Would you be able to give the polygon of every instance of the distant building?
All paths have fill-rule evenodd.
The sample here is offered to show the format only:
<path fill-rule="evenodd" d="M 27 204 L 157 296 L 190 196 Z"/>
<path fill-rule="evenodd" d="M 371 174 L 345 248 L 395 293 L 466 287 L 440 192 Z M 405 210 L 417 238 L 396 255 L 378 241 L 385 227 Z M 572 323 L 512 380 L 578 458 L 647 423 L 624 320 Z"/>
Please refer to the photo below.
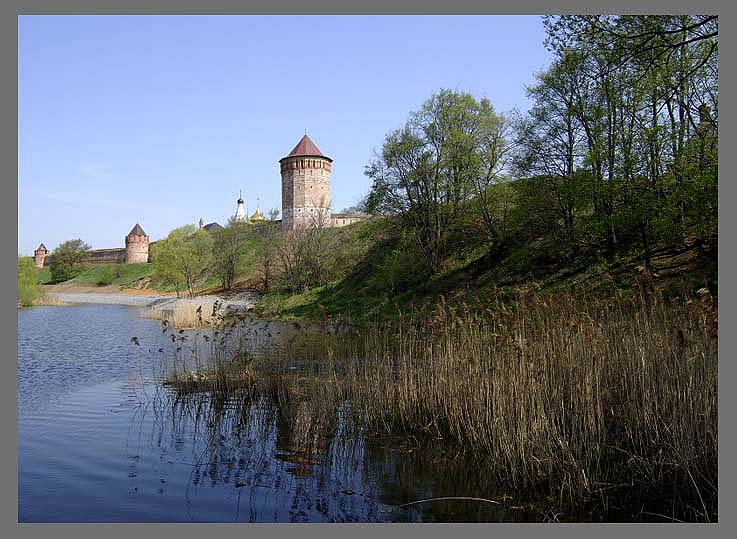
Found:
<path fill-rule="evenodd" d="M 252 223 L 264 222 L 267 220 L 266 219 L 263 213 L 261 212 L 260 207 L 260 202 L 258 198 L 257 200 L 257 207 L 255 212 L 251 215 L 249 219 Z"/>
<path fill-rule="evenodd" d="M 219 223 L 215 222 L 205 224 L 203 218 L 200 218 L 199 223 L 199 229 L 203 229 L 211 233 L 215 231 L 223 228 Z"/>
<path fill-rule="evenodd" d="M 343 226 L 366 219 L 365 216 L 342 214 L 331 214 L 330 184 L 333 160 L 323 154 L 306 133 L 288 155 L 279 161 L 280 165 L 282 194 L 282 228 L 286 231 L 313 226 L 332 227 Z"/>
<path fill-rule="evenodd" d="M 208 232 L 212 233 L 218 230 L 225 228 L 220 225 L 220 224 L 216 222 L 212 222 L 203 226 L 202 228 Z"/>
<path fill-rule="evenodd" d="M 45 260 L 49 252 L 42 242 L 34 252 L 34 263 L 37 268 L 43 268 Z"/>
<path fill-rule="evenodd" d="M 367 219 L 367 215 L 347 214 L 332 214 L 330 208 L 331 203 L 330 186 L 333 160 L 323 154 L 306 133 L 290 153 L 279 161 L 281 177 L 282 201 L 281 223 L 284 231 L 313 226 L 328 227 L 340 227 Z M 95 264 L 100 263 L 143 263 L 149 261 L 149 247 L 153 243 L 137 222 L 125 239 L 125 247 L 93 250 L 89 252 L 89 262 Z M 267 221 L 257 202 L 257 209 L 249 218 L 242 195 L 240 191 L 233 219 L 238 222 L 259 223 Z M 40 268 L 50 264 L 51 255 L 42 242 L 34 252 L 34 265 Z M 199 228 L 212 232 L 224 227 L 216 222 L 205 224 L 203 219 L 199 219 Z"/>
<path fill-rule="evenodd" d="M 146 263 L 149 259 L 149 237 L 137 222 L 125 238 L 125 248 L 114 248 L 89 250 L 87 262 L 93 264 L 118 263 Z M 42 242 L 37 250 L 34 251 L 34 260 L 36 267 L 41 268 L 49 265 L 53 262 L 53 258 Z"/>
<path fill-rule="evenodd" d="M 137 223 L 125 238 L 126 252 L 125 263 L 144 263 L 148 262 L 149 248 L 149 238 L 138 223 Z"/>
<path fill-rule="evenodd" d="M 234 220 L 241 222 L 247 220 L 247 216 L 244 205 L 244 202 L 242 198 L 242 195 L 239 191 L 239 197 L 237 201 L 237 207 L 236 212 L 234 216 Z"/>

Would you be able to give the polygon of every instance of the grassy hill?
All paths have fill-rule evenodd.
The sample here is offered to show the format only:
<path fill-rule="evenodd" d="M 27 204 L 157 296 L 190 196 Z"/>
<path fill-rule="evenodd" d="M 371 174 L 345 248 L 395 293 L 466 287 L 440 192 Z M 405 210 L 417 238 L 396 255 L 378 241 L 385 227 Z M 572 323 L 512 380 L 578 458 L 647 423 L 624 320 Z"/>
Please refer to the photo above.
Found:
<path fill-rule="evenodd" d="M 115 285 L 122 288 L 126 288 L 130 287 L 140 280 L 151 276 L 153 269 L 152 264 L 141 263 L 137 264 L 102 264 L 90 266 L 87 270 L 69 281 L 67 283 L 88 286 L 95 286 Z"/>
<path fill-rule="evenodd" d="M 256 308 L 262 315 L 301 318 L 343 317 L 356 321 L 386 318 L 434 307 L 438 301 L 457 306 L 464 304 L 473 309 L 481 309 L 493 299 L 513 300 L 520 290 L 535 289 L 541 295 L 569 292 L 579 296 L 607 297 L 616 294 L 632 295 L 648 280 L 667 295 L 681 296 L 705 287 L 717 296 L 717 260 L 716 237 L 701 239 L 695 237 L 682 244 L 667 243 L 654 247 L 651 252 L 653 277 L 643 271 L 642 252 L 635 242 L 621 241 L 613 254 L 590 248 L 581 248 L 574 252 L 561 246 L 554 237 L 544 234 L 517 242 L 501 255 L 492 256 L 482 234 L 471 225 L 456 237 L 439 273 L 429 275 L 414 241 L 401 227 L 398 219 L 384 217 L 324 231 L 327 236 L 327 283 L 296 293 L 289 291 L 283 279 L 261 298 Z M 174 289 L 156 281 L 153 275 L 153 264 L 93 264 L 66 284 L 83 286 L 112 286 L 145 289 L 154 292 L 173 293 Z M 243 263 L 232 293 L 260 285 L 256 243 L 247 247 L 247 263 Z M 215 276 L 198 284 L 197 291 L 207 293 L 223 293 Z M 39 283 L 51 284 L 49 267 L 39 271 Z"/>
<path fill-rule="evenodd" d="M 471 308 L 482 308 L 489 298 L 513 299 L 519 291 L 533 288 L 541 295 L 567 292 L 588 296 L 605 297 L 618 293 L 631 296 L 647 279 L 640 252 L 635 246 L 622 243 L 615 254 L 606 256 L 592 249 L 579 251 L 574 255 L 559 248 L 553 239 L 544 236 L 515 246 L 502 257 L 492 259 L 479 235 L 471 234 L 459 243 L 439 274 L 429 275 L 423 271 L 419 255 L 410 238 L 404 237 L 393 219 L 382 218 L 333 230 L 334 264 L 343 264 L 342 274 L 326 285 L 312 288 L 300 294 L 289 294 L 282 289 L 263 296 L 257 308 L 264 314 L 301 318 L 345 316 L 355 320 L 394 317 L 400 312 L 432 308 L 439 300 L 454 305 L 466 304 Z M 653 279 L 651 284 L 667 295 L 680 296 L 706 286 L 717 295 L 717 265 L 716 238 L 698 241 L 694 238 L 684 245 L 663 244 L 652 250 Z"/>

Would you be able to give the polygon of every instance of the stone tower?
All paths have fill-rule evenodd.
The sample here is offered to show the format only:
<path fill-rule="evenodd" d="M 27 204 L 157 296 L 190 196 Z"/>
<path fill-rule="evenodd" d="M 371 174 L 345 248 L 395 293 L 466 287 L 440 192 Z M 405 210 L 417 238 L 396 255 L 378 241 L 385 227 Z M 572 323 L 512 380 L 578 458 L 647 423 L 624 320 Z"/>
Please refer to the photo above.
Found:
<path fill-rule="evenodd" d="M 282 228 L 286 231 L 304 227 L 317 225 L 330 226 L 330 190 L 331 168 L 332 159 L 323 155 L 310 138 L 305 134 L 291 152 L 279 161 L 281 174 L 282 188 Z"/>
<path fill-rule="evenodd" d="M 149 238 L 138 223 L 137 223 L 130 232 L 125 238 L 126 252 L 125 263 L 144 263 L 148 262 L 149 246 Z"/>
<path fill-rule="evenodd" d="M 44 263 L 45 259 L 48 255 L 48 251 L 42 242 L 34 252 L 34 263 L 36 267 L 40 269 L 44 267 Z"/>

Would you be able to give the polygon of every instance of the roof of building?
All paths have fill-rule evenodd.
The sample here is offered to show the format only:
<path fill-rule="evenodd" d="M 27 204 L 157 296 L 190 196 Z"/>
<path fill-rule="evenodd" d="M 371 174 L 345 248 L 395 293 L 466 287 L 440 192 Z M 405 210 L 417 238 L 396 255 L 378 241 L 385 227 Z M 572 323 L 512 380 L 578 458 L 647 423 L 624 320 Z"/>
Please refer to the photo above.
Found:
<path fill-rule="evenodd" d="M 256 210 L 250 217 L 251 220 L 265 220 L 265 216 L 264 215 L 258 207 Z"/>
<path fill-rule="evenodd" d="M 213 222 L 205 225 L 203 227 L 206 231 L 210 232 L 224 228 L 217 222 Z"/>
<path fill-rule="evenodd" d="M 332 161 L 328 156 L 324 156 L 307 134 L 305 134 L 289 154 L 284 159 L 291 157 L 320 157 Z"/>
<path fill-rule="evenodd" d="M 129 232 L 128 236 L 136 235 L 145 236 L 146 234 L 142 228 L 137 222 L 133 229 Z"/>
<path fill-rule="evenodd" d="M 48 250 L 42 242 L 37 249 L 37 251 L 44 250 L 44 251 L 48 251 Z"/>

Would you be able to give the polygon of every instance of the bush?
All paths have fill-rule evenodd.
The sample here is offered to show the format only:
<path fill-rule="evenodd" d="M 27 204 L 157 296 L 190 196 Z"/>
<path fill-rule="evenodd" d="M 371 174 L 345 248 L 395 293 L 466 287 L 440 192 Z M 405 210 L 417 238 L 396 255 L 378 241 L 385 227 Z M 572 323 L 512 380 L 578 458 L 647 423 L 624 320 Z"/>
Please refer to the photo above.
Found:
<path fill-rule="evenodd" d="M 96 282 L 97 286 L 106 286 L 112 284 L 115 279 L 119 276 L 119 271 L 115 266 L 111 265 L 107 265 L 101 269 L 100 273 Z"/>
<path fill-rule="evenodd" d="M 50 268 L 53 281 L 57 282 L 69 280 L 83 272 L 85 268 L 84 263 L 87 259 L 90 246 L 86 244 L 80 239 L 66 241 L 58 246 L 52 254 L 51 264 Z"/>
<path fill-rule="evenodd" d="M 38 271 L 34 264 L 32 259 L 28 257 L 18 257 L 18 301 L 22 306 L 31 306 L 35 300 L 40 297 L 42 293 L 38 283 Z"/>

